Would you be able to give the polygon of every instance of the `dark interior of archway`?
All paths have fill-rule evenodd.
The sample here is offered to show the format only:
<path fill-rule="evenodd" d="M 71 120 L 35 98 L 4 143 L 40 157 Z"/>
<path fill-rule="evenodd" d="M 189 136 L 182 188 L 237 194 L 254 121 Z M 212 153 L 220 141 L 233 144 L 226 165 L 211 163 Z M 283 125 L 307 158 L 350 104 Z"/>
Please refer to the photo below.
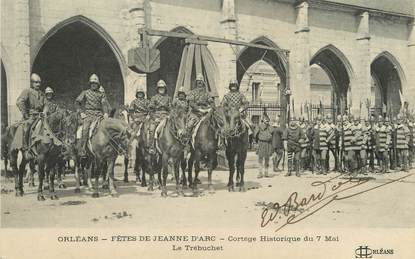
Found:
<path fill-rule="evenodd" d="M 382 102 L 387 105 L 388 109 L 392 109 L 393 114 L 398 114 L 401 106 L 400 92 L 401 90 L 401 84 L 398 73 L 394 65 L 390 60 L 385 57 L 381 56 L 372 62 L 371 67 L 371 73 L 376 77 L 379 84 L 381 95 Z"/>
<path fill-rule="evenodd" d="M 279 56 L 275 51 L 268 50 L 248 47 L 241 54 L 238 58 L 237 63 L 237 79 L 239 83 L 240 83 L 247 69 L 253 64 L 259 60 L 263 59 L 265 61 L 275 70 L 280 78 L 281 82 L 281 90 L 285 89 L 286 76 L 286 72 Z M 279 103 L 285 102 L 281 99 Z M 281 94 L 281 98 L 283 97 L 285 95 Z M 261 44 L 261 42 L 257 42 L 257 44 Z"/>
<path fill-rule="evenodd" d="M 154 72 L 147 75 L 147 92 L 149 97 L 150 97 L 156 94 L 156 88 L 157 82 L 161 79 L 165 81 L 167 86 L 167 92 L 170 96 L 174 96 L 175 89 L 183 51 L 185 44 L 185 40 L 177 38 L 167 38 L 160 43 L 157 48 L 159 49 L 160 53 L 160 69 Z"/>
<path fill-rule="evenodd" d="M 8 112 L 7 93 L 7 77 L 3 63 L 2 61 L 1 64 L 1 123 L 2 127 L 8 125 Z"/>
<path fill-rule="evenodd" d="M 88 81 L 89 77 L 92 73 L 96 73 L 100 79 L 100 81 L 105 90 L 110 103 L 114 107 L 124 104 L 124 85 L 121 70 L 117 59 L 111 48 L 104 38 L 93 29 L 87 25 L 81 22 L 74 22 L 62 28 L 47 40 L 40 50 L 34 62 L 32 71 L 39 74 L 42 79 L 42 88 L 49 86 L 54 89 L 57 102 L 63 105 L 67 108 L 74 108 L 74 100 L 81 91 L 89 88 Z"/>
<path fill-rule="evenodd" d="M 346 68 L 344 64 L 340 58 L 332 51 L 328 49 L 325 49 L 318 54 L 310 60 L 310 65 L 317 64 L 325 70 L 332 82 L 334 101 L 337 107 L 340 107 L 340 100 L 343 99 L 343 104 L 347 107 L 347 96 L 348 88 L 350 83 L 350 79 Z"/>

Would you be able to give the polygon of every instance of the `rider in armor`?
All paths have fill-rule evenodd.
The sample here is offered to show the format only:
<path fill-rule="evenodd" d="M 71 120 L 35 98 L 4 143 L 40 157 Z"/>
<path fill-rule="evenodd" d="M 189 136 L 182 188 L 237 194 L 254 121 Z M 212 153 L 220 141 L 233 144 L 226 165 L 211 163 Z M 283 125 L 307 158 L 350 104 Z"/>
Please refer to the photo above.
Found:
<path fill-rule="evenodd" d="M 174 106 L 180 107 L 188 111 L 189 107 L 188 100 L 186 98 L 186 93 L 183 86 L 179 88 L 177 95 L 173 102 L 173 106 Z"/>
<path fill-rule="evenodd" d="M 241 118 L 244 123 L 247 127 L 249 131 L 249 134 L 252 134 L 250 123 L 246 120 L 246 113 L 245 111 L 249 104 L 244 94 L 242 94 L 239 90 L 239 86 L 238 81 L 234 79 L 230 81 L 229 86 L 228 85 L 230 91 L 223 97 L 222 104 L 223 107 L 234 107 L 238 108 L 240 113 L 241 113 Z"/>
<path fill-rule="evenodd" d="M 137 88 L 136 91 L 136 99 L 133 100 L 130 105 L 129 110 L 132 119 L 135 124 L 138 125 L 142 123 L 146 118 L 148 114 L 149 110 L 149 100 L 145 98 L 145 92 L 143 88 Z"/>
<path fill-rule="evenodd" d="M 157 84 L 157 94 L 151 98 L 149 107 L 152 112 L 154 123 L 151 124 L 150 129 L 150 136 L 154 137 L 150 147 L 150 152 L 155 152 L 154 147 L 158 132 L 157 128 L 161 122 L 165 120 L 169 113 L 171 106 L 171 97 L 167 93 L 166 83 L 163 80 L 159 80 Z"/>
<path fill-rule="evenodd" d="M 45 98 L 46 96 L 45 104 L 48 108 L 47 107 L 48 113 L 48 115 L 53 113 L 57 111 L 59 107 L 54 98 L 54 92 L 52 88 L 48 87 L 45 90 Z"/>
<path fill-rule="evenodd" d="M 187 124 L 187 129 L 188 127 L 189 132 L 192 132 L 194 128 L 205 114 L 209 112 L 210 108 L 214 106 L 214 99 L 207 90 L 203 75 L 199 73 L 196 77 L 196 88 L 191 91 L 187 97 L 189 104 L 190 110 L 191 110 Z"/>
<path fill-rule="evenodd" d="M 86 145 L 88 138 L 89 130 L 92 123 L 96 120 L 108 117 L 109 108 L 109 104 L 106 97 L 105 93 L 99 90 L 100 86 L 100 82 L 98 77 L 96 74 L 92 74 L 89 79 L 90 89 L 84 91 L 76 98 L 76 102 L 79 106 L 80 110 L 83 106 L 85 117 L 83 121 L 82 134 L 80 145 L 80 156 L 85 158 L 86 154 Z"/>
<path fill-rule="evenodd" d="M 17 100 L 16 104 L 22 114 L 24 123 L 23 124 L 23 129 L 22 141 L 20 141 L 21 145 L 20 147 L 16 146 L 16 148 L 21 148 L 24 152 L 27 159 L 31 159 L 31 154 L 29 151 L 29 129 L 38 118 L 41 113 L 47 113 L 47 107 L 45 104 L 45 98 L 43 92 L 40 90 L 41 80 L 40 76 L 34 73 L 31 76 L 31 84 L 29 89 L 25 89 L 20 95 Z"/>

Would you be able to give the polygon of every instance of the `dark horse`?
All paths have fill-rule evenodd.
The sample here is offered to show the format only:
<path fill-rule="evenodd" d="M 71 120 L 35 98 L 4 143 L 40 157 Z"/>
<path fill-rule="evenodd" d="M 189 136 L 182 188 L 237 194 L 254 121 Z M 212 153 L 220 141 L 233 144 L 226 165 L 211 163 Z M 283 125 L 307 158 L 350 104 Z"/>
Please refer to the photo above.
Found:
<path fill-rule="evenodd" d="M 216 153 L 218 141 L 218 136 L 220 129 L 223 125 L 223 111 L 219 108 L 211 108 L 201 120 L 198 128 L 191 145 L 191 154 L 188 163 L 188 178 L 189 184 L 193 189 L 194 195 L 198 195 L 198 189 L 197 185 L 199 181 L 198 177 L 200 170 L 200 162 L 203 161 L 206 165 L 208 173 L 208 188 L 210 192 L 215 192 L 212 183 L 212 172 L 217 166 L 217 155 Z M 195 177 L 192 182 L 192 169 L 194 165 L 195 171 Z"/>
<path fill-rule="evenodd" d="M 235 170 L 235 161 L 236 159 L 237 180 L 239 179 L 239 191 L 245 191 L 244 180 L 244 170 L 247 152 L 249 145 L 248 128 L 242 121 L 240 112 L 237 108 L 233 107 L 225 107 L 224 110 L 224 117 L 225 125 L 222 131 L 222 136 L 225 140 L 226 152 L 226 157 L 228 162 L 229 170 L 228 191 L 234 191 L 234 183 L 233 178 Z"/>
<path fill-rule="evenodd" d="M 58 199 L 55 193 L 54 184 L 55 172 L 54 168 L 59 159 L 63 145 L 63 144 L 56 135 L 57 132 L 62 132 L 65 130 L 62 124 L 62 122 L 66 115 L 65 110 L 58 109 L 57 111 L 49 116 L 40 119 L 40 128 L 32 142 L 31 147 L 36 155 L 33 159 L 37 163 L 39 180 L 38 193 L 37 199 L 41 201 L 45 200 L 43 193 L 43 183 L 46 170 L 47 174 L 52 169 L 52 173 L 49 176 L 50 183 L 49 190 L 51 199 Z M 15 178 L 15 182 L 16 196 L 22 196 L 24 192 L 23 189 L 23 176 L 27 162 L 32 162 L 23 155 L 19 167 L 18 164 L 18 155 L 21 150 L 10 146 L 9 155 L 10 153 L 10 162 Z M 14 139 L 18 126 L 13 125 L 8 128 L 8 134 L 10 139 Z"/>
<path fill-rule="evenodd" d="M 158 146 L 160 146 L 162 171 L 161 194 L 163 197 L 167 197 L 167 190 L 166 185 L 169 168 L 174 172 L 176 183 L 176 190 L 178 195 L 184 195 L 182 187 L 180 184 L 179 169 L 183 157 L 184 149 L 188 143 L 189 139 L 186 133 L 186 129 L 187 113 L 185 109 L 178 107 L 174 107 L 170 112 L 166 124 L 160 133 L 158 140 Z M 183 185 L 186 185 L 185 181 L 183 181 Z"/>
<path fill-rule="evenodd" d="M 112 118 L 108 118 L 102 120 L 97 127 L 95 134 L 91 137 L 90 142 L 87 146 L 87 153 L 88 155 L 86 167 L 90 173 L 91 177 L 95 178 L 92 197 L 96 198 L 99 197 L 98 187 L 99 177 L 102 170 L 105 166 L 107 172 L 106 172 L 108 179 L 109 191 L 112 196 L 117 196 L 117 191 L 115 190 L 114 177 L 114 171 L 115 161 L 118 155 L 125 155 L 127 151 L 127 148 L 131 134 L 127 124 L 121 120 Z"/>

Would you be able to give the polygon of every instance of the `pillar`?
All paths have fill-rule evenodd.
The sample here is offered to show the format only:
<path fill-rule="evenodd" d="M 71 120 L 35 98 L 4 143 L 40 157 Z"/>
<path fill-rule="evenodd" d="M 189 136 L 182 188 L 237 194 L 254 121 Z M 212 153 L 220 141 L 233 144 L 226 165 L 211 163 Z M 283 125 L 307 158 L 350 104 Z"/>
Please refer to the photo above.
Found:
<path fill-rule="evenodd" d="M 403 95 L 405 95 L 409 100 L 409 109 L 415 109 L 415 101 L 409 99 L 411 98 L 408 97 L 412 97 L 415 96 L 415 22 L 413 21 L 409 25 L 408 24 L 410 33 L 408 44 L 408 55 L 407 84 L 403 90 Z"/>
<path fill-rule="evenodd" d="M 30 58 L 29 17 L 29 0 L 15 0 L 14 33 L 14 48 L 12 54 L 13 64 L 15 73 L 14 74 L 14 86 L 8 85 L 9 119 L 11 123 L 21 119 L 21 114 L 16 105 L 16 100 L 22 91 L 30 86 L 31 65 Z"/>
<path fill-rule="evenodd" d="M 357 39 L 356 37 L 357 45 L 356 51 L 357 59 L 355 72 L 356 80 L 355 84 L 351 85 L 351 97 L 352 101 L 351 108 L 351 113 L 355 115 L 359 115 L 363 118 L 368 116 L 367 109 L 367 99 L 370 99 L 371 93 L 371 73 L 370 69 L 371 65 L 370 46 L 370 36 L 369 21 L 370 17 L 368 12 L 364 12 L 359 15 L 359 19 L 357 31 Z M 371 104 L 372 108 L 375 104 Z M 362 108 L 360 110 L 360 104 Z"/>
<path fill-rule="evenodd" d="M 146 27 L 147 22 L 146 11 L 148 7 L 149 3 L 145 0 L 129 0 L 129 28 L 127 37 L 128 41 L 127 43 L 128 49 L 140 46 L 141 44 L 141 40 L 137 31 Z M 135 92 L 137 88 L 142 87 L 147 90 L 147 75 L 144 73 L 136 73 L 128 69 L 125 81 L 125 103 L 130 103 L 135 97 Z"/>
<path fill-rule="evenodd" d="M 308 20 L 308 13 L 309 5 L 307 1 L 304 1 L 296 6 L 296 22 L 295 41 L 290 56 L 290 86 L 292 95 L 290 102 L 294 101 L 294 109 L 291 113 L 296 116 L 300 116 L 301 105 L 311 101 L 310 74 L 310 45 L 309 34 L 310 32 Z"/>
<path fill-rule="evenodd" d="M 236 79 L 236 52 L 240 51 L 236 46 L 232 46 L 221 44 L 214 48 L 216 55 L 214 54 L 220 75 L 219 76 L 220 81 L 217 83 L 218 89 L 219 98 L 223 98 L 224 94 L 226 94 L 228 90 L 227 86 L 231 79 Z M 222 36 L 227 39 L 236 40 L 238 37 L 237 25 L 237 21 L 235 13 L 235 0 L 222 0 L 222 18 L 220 22 L 222 30 Z"/>

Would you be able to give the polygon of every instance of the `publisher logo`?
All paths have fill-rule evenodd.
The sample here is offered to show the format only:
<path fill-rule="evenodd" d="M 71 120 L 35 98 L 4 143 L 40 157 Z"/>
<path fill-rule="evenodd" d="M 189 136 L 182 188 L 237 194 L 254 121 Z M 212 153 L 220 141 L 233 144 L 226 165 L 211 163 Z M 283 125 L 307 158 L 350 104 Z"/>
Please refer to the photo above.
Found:
<path fill-rule="evenodd" d="M 367 246 L 360 246 L 355 250 L 356 258 L 372 258 L 372 250 Z"/>

